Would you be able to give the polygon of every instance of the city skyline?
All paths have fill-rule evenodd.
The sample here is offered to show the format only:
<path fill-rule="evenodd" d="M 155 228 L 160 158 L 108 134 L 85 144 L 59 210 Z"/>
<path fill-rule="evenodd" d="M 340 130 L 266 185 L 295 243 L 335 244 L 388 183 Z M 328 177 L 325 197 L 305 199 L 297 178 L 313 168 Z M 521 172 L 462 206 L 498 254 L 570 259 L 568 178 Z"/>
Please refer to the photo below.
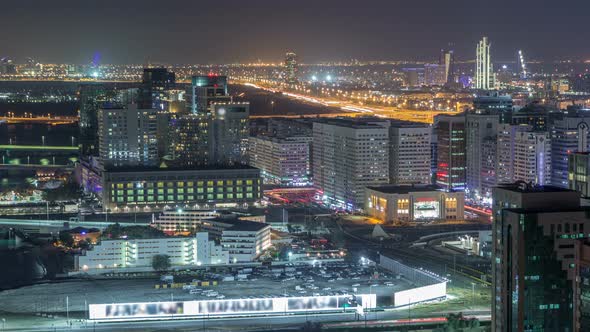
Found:
<path fill-rule="evenodd" d="M 590 4 L 568 1 L 540 6 L 529 0 L 482 9 L 462 0 L 442 3 L 430 0 L 396 3 L 373 0 L 368 6 L 352 1 L 324 1 L 320 3 L 303 2 L 299 4 L 276 3 L 264 0 L 246 4 L 231 0 L 211 7 L 185 1 L 160 2 L 151 0 L 139 2 L 134 0 L 123 3 L 104 1 L 99 4 L 80 3 L 68 0 L 45 3 L 7 1 L 0 15 L 0 28 L 11 32 L 0 36 L 0 45 L 4 46 L 1 55 L 21 60 L 31 56 L 41 62 L 74 63 L 88 63 L 97 58 L 103 63 L 225 63 L 265 61 L 281 61 L 285 52 L 291 50 L 298 54 L 302 63 L 351 60 L 428 60 L 436 58 L 441 48 L 454 48 L 458 60 L 473 60 L 476 41 L 487 35 L 494 45 L 492 57 L 500 61 L 516 59 L 518 50 L 522 49 L 529 59 L 548 60 L 571 58 L 583 60 L 590 57 L 590 47 L 584 45 L 587 38 L 581 14 L 590 9 Z M 546 24 L 548 19 L 569 24 Z M 128 15 L 136 10 L 140 15 Z M 194 36 L 187 39 L 186 32 Z"/>

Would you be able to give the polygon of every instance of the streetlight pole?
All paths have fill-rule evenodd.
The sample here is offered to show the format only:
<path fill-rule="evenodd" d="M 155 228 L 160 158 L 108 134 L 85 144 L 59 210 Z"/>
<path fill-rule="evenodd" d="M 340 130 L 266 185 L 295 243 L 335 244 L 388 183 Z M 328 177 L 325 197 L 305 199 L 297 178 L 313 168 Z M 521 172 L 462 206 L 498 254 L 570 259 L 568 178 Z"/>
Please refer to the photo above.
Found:
<path fill-rule="evenodd" d="M 66 313 L 67 323 L 69 326 L 69 300 L 69 296 L 66 296 Z"/>
<path fill-rule="evenodd" d="M 471 285 L 472 283 L 472 308 L 474 308 L 475 296 L 475 283 L 472 282 Z"/>

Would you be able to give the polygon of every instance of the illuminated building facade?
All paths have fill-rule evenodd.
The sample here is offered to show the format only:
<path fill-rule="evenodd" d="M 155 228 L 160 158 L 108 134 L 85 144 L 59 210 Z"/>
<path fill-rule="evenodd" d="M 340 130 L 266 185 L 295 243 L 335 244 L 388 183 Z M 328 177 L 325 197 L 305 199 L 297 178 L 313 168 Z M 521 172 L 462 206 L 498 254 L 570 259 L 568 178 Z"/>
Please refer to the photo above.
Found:
<path fill-rule="evenodd" d="M 190 85 L 187 89 L 185 95 L 186 106 L 190 114 L 200 114 L 205 113 L 209 110 L 209 106 L 214 102 L 227 102 L 231 100 L 231 98 L 228 93 L 227 78 L 226 76 L 222 76 L 211 74 L 209 75 L 193 76 Z"/>
<path fill-rule="evenodd" d="M 464 217 L 464 192 L 449 192 L 441 191 L 439 187 L 431 185 L 401 186 L 386 185 L 382 186 L 367 187 L 366 194 L 365 211 L 372 217 L 386 223 L 401 222 L 414 222 L 440 220 L 462 220 Z"/>
<path fill-rule="evenodd" d="M 285 70 L 284 74 L 285 78 L 285 82 L 288 84 L 296 84 L 298 81 L 297 73 L 298 73 L 297 55 L 295 53 L 291 52 L 287 52 L 285 56 L 285 60 L 284 64 Z"/>
<path fill-rule="evenodd" d="M 587 152 L 573 152 L 568 155 L 568 185 L 569 189 L 575 190 L 581 193 L 582 197 L 586 198 L 590 197 L 590 154 Z"/>
<path fill-rule="evenodd" d="M 210 240 L 207 232 L 199 232 L 193 237 L 174 237 L 139 239 L 115 239 L 111 240 L 103 239 L 97 244 L 93 245 L 92 249 L 86 251 L 84 255 L 77 256 L 77 269 L 88 273 L 97 272 L 103 273 L 109 270 L 132 268 L 135 273 L 142 268 L 147 271 L 153 271 L 152 262 L 153 257 L 157 255 L 167 255 L 170 259 L 171 268 L 186 266 L 217 265 L 225 265 L 229 263 L 228 252 L 223 250 L 221 246 Z"/>
<path fill-rule="evenodd" d="M 513 101 L 510 95 L 501 95 L 496 92 L 490 92 L 485 95 L 478 95 L 473 101 L 473 108 L 475 113 L 486 114 L 495 114 L 499 116 L 499 123 L 511 123 L 513 108 Z"/>
<path fill-rule="evenodd" d="M 413 184 L 427 184 L 431 183 L 431 145 L 431 136 L 432 130 L 429 125 L 405 122 L 392 121 L 389 132 L 390 138 L 390 183 L 398 185 Z"/>
<path fill-rule="evenodd" d="M 495 172 L 490 172 L 491 162 L 496 161 L 496 151 L 492 149 L 489 144 L 493 142 L 496 138 L 499 122 L 499 115 L 491 114 L 479 114 L 474 112 L 470 112 L 465 115 L 466 162 L 466 190 L 470 197 L 482 198 L 491 196 L 491 188 L 496 184 L 493 178 Z M 483 170 L 485 164 L 488 169 L 485 174 Z M 484 141 L 487 145 L 484 150 Z"/>
<path fill-rule="evenodd" d="M 169 71 L 165 68 L 144 68 L 142 78 L 142 82 L 140 88 L 140 108 L 149 108 L 161 110 L 167 110 L 168 91 L 169 91 L 175 88 L 175 73 Z"/>
<path fill-rule="evenodd" d="M 174 165 L 181 167 L 185 167 L 189 168 L 203 166 L 209 164 L 209 115 L 200 113 L 198 114 L 186 114 L 170 120 L 170 126 L 169 133 L 171 142 L 170 151 Z"/>
<path fill-rule="evenodd" d="M 495 75 L 493 71 L 493 65 L 491 61 L 491 57 L 490 53 L 491 47 L 491 43 L 489 42 L 487 37 L 483 37 L 483 39 L 477 44 L 476 53 L 475 83 L 475 88 L 483 90 L 490 90 L 495 88 Z"/>
<path fill-rule="evenodd" d="M 137 168 L 116 168 L 102 172 L 102 196 L 103 206 L 115 212 L 122 211 L 133 211 L 137 209 L 143 209 L 143 211 L 160 210 L 168 208 L 187 208 L 206 204 L 212 208 L 224 206 L 232 207 L 244 207 L 258 202 L 262 198 L 260 170 L 246 166 L 238 166 L 234 167 L 212 167 L 197 169 L 150 168 L 141 167 Z"/>
<path fill-rule="evenodd" d="M 247 156 L 247 149 L 249 134 L 249 102 L 214 102 L 210 106 L 209 142 L 209 164 L 222 165 L 245 164 Z"/>
<path fill-rule="evenodd" d="M 311 137 L 300 136 L 286 137 L 271 137 L 259 135 L 255 136 L 249 138 L 249 165 L 260 169 L 265 183 L 290 187 L 303 186 L 311 185 L 310 170 L 310 149 Z"/>
<path fill-rule="evenodd" d="M 365 187 L 389 183 L 389 122 L 380 120 L 356 119 L 321 119 L 313 123 L 312 155 L 313 153 L 312 169 L 314 180 L 314 186 L 319 190 L 322 200 L 331 206 L 342 209 L 355 210 L 362 207 L 365 201 Z"/>
<path fill-rule="evenodd" d="M 575 242 L 587 238 L 590 225 L 589 210 L 580 207 L 579 193 L 558 187 L 542 186 L 531 187 L 523 184 L 502 186 L 493 189 L 493 239 L 492 264 L 493 268 L 492 307 L 492 332 L 545 330 L 546 331 L 575 331 L 574 314 L 575 299 L 574 290 L 576 279 Z"/>
<path fill-rule="evenodd" d="M 590 330 L 590 241 L 586 239 L 575 241 L 575 277 L 574 290 L 574 331 L 586 331 Z"/>
<path fill-rule="evenodd" d="M 424 68 L 403 68 L 402 70 L 404 77 L 404 86 L 409 87 L 417 87 L 421 86 L 425 84 L 425 72 Z"/>
<path fill-rule="evenodd" d="M 533 132 L 519 131 L 514 138 L 514 160 L 513 164 L 514 174 L 514 181 L 524 181 L 528 183 L 533 183 L 539 185 L 551 184 L 551 143 L 548 132 Z"/>
<path fill-rule="evenodd" d="M 547 132 L 533 131 L 530 125 L 500 125 L 497 138 L 498 164 L 496 175 L 497 175 L 497 183 L 511 183 L 517 181 L 523 181 L 540 185 L 544 185 L 551 184 L 551 140 Z"/>
<path fill-rule="evenodd" d="M 424 84 L 429 86 L 436 85 L 441 86 L 447 84 L 446 69 L 445 65 L 435 64 L 424 64 Z"/>
<path fill-rule="evenodd" d="M 258 257 L 267 249 L 271 246 L 271 226 L 265 223 L 235 219 L 235 220 L 225 221 L 231 223 L 230 227 L 225 228 L 221 233 L 220 243 L 224 251 L 228 252 L 230 262 L 233 263 L 254 261 Z"/>
<path fill-rule="evenodd" d="M 443 69 L 444 77 L 444 81 L 449 84 L 456 82 L 455 71 L 455 67 L 454 50 L 447 50 L 443 49 L 441 51 L 439 65 L 443 66 L 444 70 Z"/>
<path fill-rule="evenodd" d="M 466 149 L 465 142 L 465 116 L 462 114 L 456 116 L 444 115 L 440 115 L 435 118 L 435 128 L 437 139 L 437 163 L 436 184 L 447 190 L 464 190 L 466 179 L 466 158 L 465 153 Z"/>
<path fill-rule="evenodd" d="M 581 114 L 579 115 L 568 115 L 561 119 L 554 120 L 551 129 L 551 140 L 552 184 L 559 187 L 568 188 L 568 157 L 575 152 L 584 152 L 589 151 L 590 131 L 589 127 L 590 121 L 590 116 Z"/>
<path fill-rule="evenodd" d="M 106 92 L 104 86 L 99 84 L 81 84 L 79 87 L 79 98 L 80 112 L 79 127 L 80 133 L 79 138 L 80 154 L 83 156 L 98 155 L 99 151 L 98 126 L 98 110 L 106 100 Z"/>
<path fill-rule="evenodd" d="M 136 165 L 153 166 L 158 164 L 158 140 L 157 136 L 158 132 L 157 109 L 139 109 L 137 104 L 131 104 L 126 108 L 107 108 L 99 110 L 99 124 L 98 128 L 99 140 L 99 151 L 100 161 L 106 166 L 123 166 Z"/>

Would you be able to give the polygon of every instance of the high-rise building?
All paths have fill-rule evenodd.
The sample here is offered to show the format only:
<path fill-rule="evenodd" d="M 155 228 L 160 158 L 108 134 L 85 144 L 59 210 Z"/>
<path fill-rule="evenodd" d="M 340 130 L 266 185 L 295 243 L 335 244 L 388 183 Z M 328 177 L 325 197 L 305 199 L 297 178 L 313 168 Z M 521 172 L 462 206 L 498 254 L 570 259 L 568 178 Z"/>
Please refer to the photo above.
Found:
<path fill-rule="evenodd" d="M 227 81 L 227 77 L 211 74 L 204 76 L 193 76 L 190 85 L 187 89 L 185 96 L 185 100 L 188 113 L 194 114 L 207 112 L 212 102 L 227 102 L 231 100 L 231 98 L 228 93 Z"/>
<path fill-rule="evenodd" d="M 230 102 L 226 103 L 220 102 L 210 104 L 209 145 L 209 163 L 217 165 L 228 165 L 246 163 L 248 138 L 249 136 L 249 102 Z"/>
<path fill-rule="evenodd" d="M 143 72 L 142 81 L 140 88 L 139 103 L 139 107 L 146 109 L 150 108 L 162 110 L 166 110 L 167 108 L 168 91 L 175 88 L 175 75 L 173 72 L 169 72 L 166 68 L 144 68 Z"/>
<path fill-rule="evenodd" d="M 425 69 L 423 68 L 403 68 L 402 71 L 404 75 L 404 86 L 409 87 L 417 87 L 421 86 L 425 84 Z"/>
<path fill-rule="evenodd" d="M 580 74 L 575 76 L 572 80 L 572 88 L 574 92 L 590 92 L 590 74 L 586 73 L 582 74 Z"/>
<path fill-rule="evenodd" d="M 291 187 L 296 186 L 306 186 L 311 184 L 310 171 L 310 159 L 311 153 L 310 149 L 311 137 L 302 136 L 280 137 L 271 137 L 259 135 L 250 137 L 248 146 L 249 152 L 249 165 L 260 169 L 265 183 L 274 184 Z"/>
<path fill-rule="evenodd" d="M 299 81 L 297 76 L 298 72 L 298 68 L 297 57 L 295 53 L 291 52 L 287 52 L 285 56 L 285 62 L 284 64 L 285 70 L 284 74 L 285 82 L 289 84 L 295 84 Z"/>
<path fill-rule="evenodd" d="M 539 185 L 547 185 L 551 183 L 551 141 L 548 132 L 539 132 L 521 131 L 516 134 L 514 142 L 514 161 L 513 165 L 514 171 L 514 181 L 522 181 Z"/>
<path fill-rule="evenodd" d="M 450 84 L 456 81 L 455 77 L 454 50 L 448 50 L 442 49 L 441 51 L 439 65 L 443 66 L 444 70 L 444 79 L 446 83 Z"/>
<path fill-rule="evenodd" d="M 444 65 L 434 64 L 424 64 L 424 84 L 429 86 L 434 85 L 444 85 L 447 83 L 446 76 L 446 68 Z"/>
<path fill-rule="evenodd" d="M 518 181 L 522 181 L 539 185 L 547 185 L 551 183 L 551 140 L 547 132 L 534 131 L 531 126 L 525 125 L 510 125 L 504 124 L 499 126 L 497 142 L 497 153 L 498 159 L 496 177 L 497 175 L 497 183 L 510 183 Z"/>
<path fill-rule="evenodd" d="M 555 120 L 551 126 L 551 142 L 552 146 L 551 150 L 552 172 L 552 185 L 565 188 L 568 188 L 568 156 L 575 151 L 584 152 L 589 151 L 590 132 L 589 128 L 590 120 L 590 115 L 576 114 L 566 116 L 561 119 Z"/>
<path fill-rule="evenodd" d="M 314 178 L 314 186 L 318 189 L 323 200 L 332 206 L 349 210 L 354 210 L 362 207 L 365 199 L 365 187 L 389 183 L 389 121 L 358 119 L 322 119 L 313 123 L 313 131 L 312 156 L 313 154 L 312 171 Z"/>
<path fill-rule="evenodd" d="M 169 153 L 175 165 L 179 167 L 192 168 L 200 166 L 204 166 L 209 164 L 209 148 L 210 136 L 209 132 L 210 116 L 206 113 L 199 113 L 197 114 L 184 114 L 170 120 L 170 138 L 171 144 Z"/>
<path fill-rule="evenodd" d="M 492 264 L 493 268 L 492 307 L 492 332 L 519 331 L 574 331 L 574 286 L 576 282 L 575 267 L 575 242 L 581 238 L 587 238 L 586 230 L 590 227 L 589 211 L 580 207 L 579 193 L 561 188 L 546 186 L 532 186 L 522 183 L 518 185 L 501 186 L 493 189 L 493 239 Z"/>
<path fill-rule="evenodd" d="M 435 128 L 437 139 L 437 165 L 436 184 L 447 190 L 461 190 L 465 189 L 466 175 L 466 158 L 465 154 L 466 150 L 465 141 L 465 116 L 461 114 L 456 116 L 446 115 L 440 115 L 435 118 Z"/>
<path fill-rule="evenodd" d="M 511 123 L 515 125 L 530 125 L 532 128 L 532 130 L 539 131 L 550 131 L 549 122 L 549 110 L 542 105 L 534 103 L 526 106 L 517 111 L 512 113 L 512 118 Z"/>
<path fill-rule="evenodd" d="M 493 65 L 491 61 L 491 54 L 490 56 L 491 44 L 486 37 L 482 37 L 484 38 L 477 44 L 476 55 L 475 82 L 475 88 L 483 90 L 491 90 L 495 88 L 495 76 L 493 70 Z"/>
<path fill-rule="evenodd" d="M 157 116 L 158 110 L 154 109 L 139 109 L 136 104 L 132 104 L 125 108 L 107 108 L 99 109 L 98 119 L 99 153 L 101 163 L 105 166 L 123 166 L 138 165 L 151 166 L 156 165 L 159 161 L 158 155 L 157 132 Z"/>
<path fill-rule="evenodd" d="M 176 166 L 183 167 L 192 167 L 208 165 L 230 165 L 247 162 L 247 147 L 249 132 L 249 102 L 216 102 L 210 104 L 207 112 L 184 114 L 171 119 L 170 126 L 171 156 Z"/>
<path fill-rule="evenodd" d="M 496 92 L 491 92 L 485 95 L 480 95 L 475 98 L 473 102 L 473 106 L 475 113 L 493 114 L 497 114 L 499 117 L 499 123 L 511 123 L 512 118 L 513 106 L 513 101 L 510 95 L 501 95 Z"/>
<path fill-rule="evenodd" d="M 80 154 L 83 156 L 98 155 L 98 110 L 106 100 L 106 92 L 104 86 L 99 84 L 83 84 L 79 86 L 79 105 L 80 109 L 79 132 L 80 130 L 79 140 Z"/>
<path fill-rule="evenodd" d="M 587 152 L 573 152 L 568 155 L 568 181 L 569 189 L 577 191 L 581 193 L 582 197 L 586 198 L 590 198 L 590 154 Z"/>
<path fill-rule="evenodd" d="M 471 197 L 479 198 L 490 197 L 492 188 L 489 184 L 493 186 L 496 184 L 494 179 L 495 171 L 492 172 L 489 168 L 496 159 L 496 151 L 492 149 L 490 145 L 496 140 L 499 122 L 499 115 L 475 111 L 467 113 L 465 117 L 466 161 L 466 190 Z M 483 172 L 484 164 L 487 169 L 485 173 Z M 486 145 L 486 149 L 484 149 L 484 141 Z"/>
<path fill-rule="evenodd" d="M 389 171 L 390 179 L 390 183 L 397 185 L 418 184 L 430 184 L 431 180 L 430 172 L 431 156 L 430 152 L 431 134 L 432 128 L 428 125 L 408 122 L 392 121 L 389 132 L 390 142 L 390 166 Z"/>

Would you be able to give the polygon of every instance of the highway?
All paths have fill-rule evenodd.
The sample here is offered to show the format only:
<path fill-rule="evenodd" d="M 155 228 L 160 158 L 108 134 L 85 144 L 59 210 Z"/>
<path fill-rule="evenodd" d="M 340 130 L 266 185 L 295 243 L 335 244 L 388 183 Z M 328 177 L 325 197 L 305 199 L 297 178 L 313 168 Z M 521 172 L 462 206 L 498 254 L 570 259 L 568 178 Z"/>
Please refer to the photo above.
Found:
<path fill-rule="evenodd" d="M 91 321 L 71 320 L 73 324 L 69 327 L 65 318 L 47 320 L 45 324 L 15 324 L 8 320 L 4 331 L 36 331 L 132 331 L 162 331 L 166 330 L 183 331 L 277 331 L 298 329 L 307 322 L 319 322 L 327 328 L 358 327 L 371 326 L 430 326 L 443 322 L 447 312 L 413 313 L 412 308 L 404 308 L 397 310 L 380 311 L 367 313 L 366 320 L 364 316 L 359 316 L 354 312 L 341 313 L 307 314 L 226 318 L 167 320 L 146 320 L 130 322 L 122 322 L 102 323 Z M 483 317 L 490 315 L 490 310 L 464 310 L 463 314 Z"/>
<path fill-rule="evenodd" d="M 274 93 L 281 93 L 290 98 L 314 104 L 317 104 L 328 107 L 340 108 L 343 112 L 339 114 L 343 116 L 374 116 L 384 118 L 433 124 L 435 115 L 442 114 L 450 114 L 448 115 L 459 114 L 455 111 L 419 110 L 400 109 L 395 107 L 390 107 L 370 105 L 363 105 L 358 102 L 351 99 L 338 99 L 304 95 L 304 94 L 285 91 L 259 83 L 254 83 L 246 81 L 236 80 L 232 83 L 240 84 L 258 89 L 260 89 Z M 321 114 L 320 117 L 331 117 L 336 116 L 333 114 Z"/>

